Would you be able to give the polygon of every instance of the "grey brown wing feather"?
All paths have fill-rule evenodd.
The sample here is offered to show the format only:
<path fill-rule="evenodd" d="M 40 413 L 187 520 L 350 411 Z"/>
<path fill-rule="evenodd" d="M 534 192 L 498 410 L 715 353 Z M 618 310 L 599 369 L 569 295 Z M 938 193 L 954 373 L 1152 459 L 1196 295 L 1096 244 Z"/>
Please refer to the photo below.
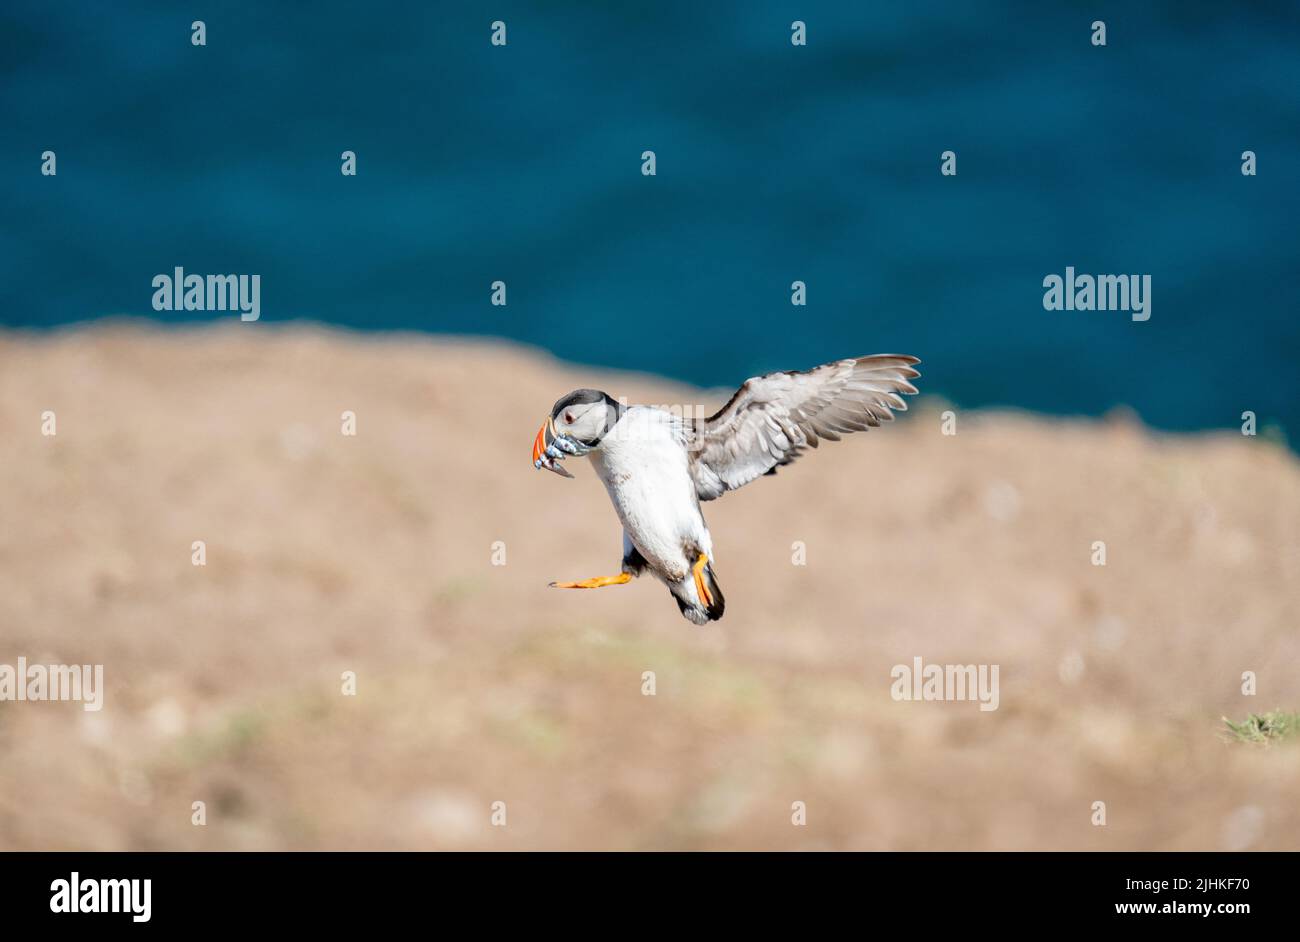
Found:
<path fill-rule="evenodd" d="M 918 392 L 910 381 L 921 375 L 912 367 L 921 361 L 911 356 L 886 354 L 841 360 L 804 372 L 775 372 L 747 380 L 718 413 L 688 428 L 688 445 L 697 494 L 702 501 L 712 500 L 794 460 L 807 448 L 816 448 L 821 439 L 840 440 L 841 435 L 874 427 L 893 419 L 893 412 L 907 410 L 901 395 Z"/>

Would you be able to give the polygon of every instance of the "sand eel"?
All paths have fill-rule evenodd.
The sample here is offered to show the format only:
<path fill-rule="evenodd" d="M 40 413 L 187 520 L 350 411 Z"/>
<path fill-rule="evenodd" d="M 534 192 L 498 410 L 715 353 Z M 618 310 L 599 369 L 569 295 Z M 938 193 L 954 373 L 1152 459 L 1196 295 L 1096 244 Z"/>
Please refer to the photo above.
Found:
<path fill-rule="evenodd" d="M 622 404 L 600 390 L 579 389 L 558 400 L 536 436 L 533 448 L 534 467 L 573 477 L 560 463 L 565 457 L 587 455 L 606 488 L 623 526 L 623 555 L 620 575 L 550 584 L 558 588 L 595 588 L 626 583 L 648 569 L 668 587 L 684 616 L 699 626 L 723 616 L 725 601 L 714 574 L 711 537 L 699 506 L 796 460 L 807 447 L 816 448 L 821 439 L 838 441 L 841 434 L 879 426 L 907 407 L 900 394 L 915 394 L 915 356 L 876 355 L 837 361 L 803 372 L 776 372 L 747 380 L 722 409 L 707 419 L 695 420 L 655 407 Z"/>

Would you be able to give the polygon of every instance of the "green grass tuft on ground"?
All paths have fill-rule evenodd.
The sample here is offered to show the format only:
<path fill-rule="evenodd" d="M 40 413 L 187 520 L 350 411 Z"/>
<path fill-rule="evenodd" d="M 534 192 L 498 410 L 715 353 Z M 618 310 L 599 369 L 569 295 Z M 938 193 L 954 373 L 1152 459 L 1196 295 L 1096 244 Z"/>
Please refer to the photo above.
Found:
<path fill-rule="evenodd" d="M 1296 738 L 1300 733 L 1300 713 L 1294 712 L 1273 711 L 1260 714 L 1250 714 L 1244 722 L 1236 723 L 1224 717 L 1223 722 L 1226 728 L 1227 738 L 1232 741 L 1262 744 L 1270 744 L 1284 740 Z"/>

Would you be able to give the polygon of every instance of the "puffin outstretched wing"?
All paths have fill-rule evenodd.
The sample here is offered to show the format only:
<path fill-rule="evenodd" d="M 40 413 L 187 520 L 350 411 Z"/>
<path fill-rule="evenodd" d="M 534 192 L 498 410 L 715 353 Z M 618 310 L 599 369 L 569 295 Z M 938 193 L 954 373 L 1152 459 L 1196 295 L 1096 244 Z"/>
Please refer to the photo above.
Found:
<path fill-rule="evenodd" d="M 816 448 L 821 438 L 838 441 L 842 433 L 861 431 L 893 419 L 893 410 L 905 411 L 907 407 L 900 395 L 918 392 L 909 381 L 921 375 L 911 367 L 921 361 L 912 356 L 887 354 L 835 361 L 807 371 L 776 372 L 748 379 L 717 414 L 687 426 L 690 466 L 699 500 L 709 501 L 795 460 L 807 446 Z"/>

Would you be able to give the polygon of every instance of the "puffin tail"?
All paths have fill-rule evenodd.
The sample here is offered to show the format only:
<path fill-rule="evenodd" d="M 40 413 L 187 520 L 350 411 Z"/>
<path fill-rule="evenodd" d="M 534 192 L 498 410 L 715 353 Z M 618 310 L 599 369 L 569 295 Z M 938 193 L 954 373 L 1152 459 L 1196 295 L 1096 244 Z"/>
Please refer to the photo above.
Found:
<path fill-rule="evenodd" d="M 700 580 L 705 590 L 705 594 L 701 594 L 690 575 L 677 586 L 672 587 L 672 593 L 684 617 L 698 625 L 704 625 L 711 621 L 721 620 L 725 610 L 725 599 L 710 564 L 706 564 L 700 572 Z"/>
<path fill-rule="evenodd" d="M 725 610 L 725 600 L 710 563 L 703 569 L 703 577 L 711 599 L 710 604 L 706 605 L 705 609 L 711 621 L 721 620 Z"/>

